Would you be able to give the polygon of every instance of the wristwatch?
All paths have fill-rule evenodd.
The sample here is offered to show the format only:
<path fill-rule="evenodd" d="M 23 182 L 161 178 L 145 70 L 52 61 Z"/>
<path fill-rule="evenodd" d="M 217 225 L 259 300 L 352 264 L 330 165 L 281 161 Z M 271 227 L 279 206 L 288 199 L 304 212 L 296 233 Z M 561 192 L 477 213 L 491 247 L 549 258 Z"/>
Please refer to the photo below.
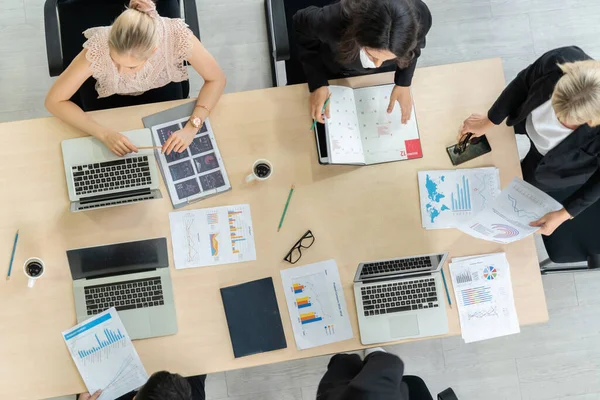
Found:
<path fill-rule="evenodd" d="M 194 115 L 192 115 L 189 120 L 192 125 L 195 129 L 199 129 L 202 125 L 203 124 L 203 120 L 199 117 Z"/>

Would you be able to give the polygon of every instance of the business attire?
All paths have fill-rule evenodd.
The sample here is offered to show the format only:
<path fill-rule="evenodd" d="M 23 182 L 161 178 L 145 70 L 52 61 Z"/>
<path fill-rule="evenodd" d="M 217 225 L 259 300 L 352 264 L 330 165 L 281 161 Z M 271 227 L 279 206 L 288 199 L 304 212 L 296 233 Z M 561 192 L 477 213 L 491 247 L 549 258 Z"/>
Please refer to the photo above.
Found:
<path fill-rule="evenodd" d="M 329 363 L 328 368 L 318 387 L 317 394 L 317 400 L 432 400 L 430 393 L 420 378 L 416 377 L 403 377 L 404 366 L 402 361 L 395 355 L 377 351 L 370 354 L 363 361 L 357 354 L 339 354 L 332 357 Z M 416 384 L 410 384 L 411 380 Z"/>
<path fill-rule="evenodd" d="M 302 64 L 307 80 L 309 88 L 311 92 L 323 86 L 328 86 L 328 80 L 349 76 L 362 75 L 391 70 L 396 64 L 395 60 L 385 61 L 380 68 L 364 68 L 359 58 L 350 64 L 341 65 L 337 60 L 338 48 L 346 25 L 340 2 L 320 8 L 312 6 L 299 11 L 293 16 L 293 24 L 295 37 L 297 44 L 298 57 Z M 410 64 L 404 69 L 397 67 L 394 80 L 396 85 L 406 87 L 410 86 L 418 58 L 426 44 L 426 35 L 431 27 L 432 21 L 431 13 L 425 4 L 420 0 L 415 0 L 415 8 L 417 12 L 420 26 L 418 37 L 418 44 L 414 51 L 414 57 Z"/>
<path fill-rule="evenodd" d="M 564 74 L 557 64 L 587 60 L 592 59 L 581 48 L 570 46 L 549 51 L 524 70 L 508 85 L 488 112 L 488 119 L 498 126 L 507 118 L 507 125 L 514 127 L 516 133 L 528 135 L 533 145 L 522 163 L 524 179 L 561 202 L 567 211 L 574 217 L 600 199 L 600 127 L 591 127 L 585 124 L 572 131 L 561 124 L 555 116 L 550 101 L 555 85 Z"/>
<path fill-rule="evenodd" d="M 205 385 L 206 375 L 199 375 L 184 378 L 190 384 L 192 391 L 192 400 L 205 400 Z M 133 391 L 120 397 L 115 400 L 133 400 L 138 391 Z"/>

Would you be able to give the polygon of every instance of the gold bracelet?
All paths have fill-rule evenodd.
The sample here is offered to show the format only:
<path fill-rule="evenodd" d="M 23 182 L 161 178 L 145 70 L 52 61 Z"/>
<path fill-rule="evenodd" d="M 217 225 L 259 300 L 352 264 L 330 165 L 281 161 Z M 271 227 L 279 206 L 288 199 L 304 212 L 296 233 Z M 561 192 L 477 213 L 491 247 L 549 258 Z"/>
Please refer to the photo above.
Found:
<path fill-rule="evenodd" d="M 197 104 L 195 108 L 199 108 L 198 107 L 205 109 L 208 113 L 209 115 L 211 111 L 210 108 L 204 105 L 199 105 Z"/>

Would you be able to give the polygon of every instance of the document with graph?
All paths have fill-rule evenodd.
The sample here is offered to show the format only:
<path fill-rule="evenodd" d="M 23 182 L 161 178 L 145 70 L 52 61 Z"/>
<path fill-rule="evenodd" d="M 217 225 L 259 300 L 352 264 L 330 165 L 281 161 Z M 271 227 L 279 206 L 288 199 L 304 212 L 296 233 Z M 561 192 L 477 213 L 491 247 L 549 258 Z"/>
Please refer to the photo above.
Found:
<path fill-rule="evenodd" d="M 226 264 L 256 260 L 256 253 L 250 206 L 246 204 L 172 212 L 169 215 L 175 268 L 178 269 Z"/>
<path fill-rule="evenodd" d="M 411 117 L 407 124 L 401 124 L 402 114 L 399 105 L 395 104 L 392 113 L 387 113 L 391 93 L 394 84 L 355 89 L 341 86 L 328 86 L 331 94 L 330 103 L 330 115 L 325 124 L 327 145 L 331 164 L 346 164 L 367 165 L 401 160 L 421 158 L 422 153 L 414 106 L 411 112 Z"/>
<path fill-rule="evenodd" d="M 297 348 L 301 350 L 350 339 L 353 335 L 339 272 L 335 260 L 330 260 L 303 266 L 280 271 Z"/>
<path fill-rule="evenodd" d="M 486 209 L 458 227 L 462 231 L 477 238 L 505 244 L 520 240 L 536 232 L 540 228 L 528 226 L 530 223 L 539 219 L 548 213 L 562 209 L 562 205 L 545 193 L 519 178 L 515 178 L 489 205 Z"/>
<path fill-rule="evenodd" d="M 100 389 L 102 393 L 98 400 L 112 400 L 140 387 L 146 383 L 148 376 L 117 312 L 113 307 L 93 317 L 62 333 L 65 342 L 89 393 L 93 393 Z"/>
<path fill-rule="evenodd" d="M 515 307 L 509 264 L 504 253 L 493 254 L 469 257 L 454 258 L 449 265 L 455 297 L 457 302 L 463 340 L 467 343 L 513 334 L 521 332 Z"/>
<path fill-rule="evenodd" d="M 418 180 L 420 196 L 422 226 L 427 229 L 454 228 L 469 220 L 479 212 L 487 208 L 490 203 L 500 192 L 500 180 L 498 168 L 487 168 L 461 169 L 452 170 L 418 171 Z"/>

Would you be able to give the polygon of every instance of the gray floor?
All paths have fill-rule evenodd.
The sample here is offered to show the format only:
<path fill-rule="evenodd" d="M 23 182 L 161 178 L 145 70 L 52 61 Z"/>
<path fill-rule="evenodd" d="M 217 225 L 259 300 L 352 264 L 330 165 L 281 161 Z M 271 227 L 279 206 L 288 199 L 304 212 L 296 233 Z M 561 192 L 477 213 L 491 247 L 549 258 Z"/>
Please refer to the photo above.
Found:
<path fill-rule="evenodd" d="M 543 277 L 550 310 L 549 324 L 524 328 L 521 334 L 467 346 L 458 338 L 431 340 L 387 348 L 404 359 L 408 373 L 421 375 L 434 393 L 452 385 L 461 400 L 500 399 L 545 399 L 600 400 L 600 295 L 600 274 L 567 274 Z M 428 44 L 419 62 L 420 67 L 492 57 L 503 58 L 507 81 L 539 55 L 554 47 L 575 44 L 600 59 L 600 3 L 596 0 L 425 0 L 433 13 L 434 25 L 427 38 Z M 0 0 L 0 122 L 46 116 L 42 101 L 53 79 L 48 78 L 43 29 L 42 0 Z M 210 0 L 198 2 L 202 41 L 218 60 L 228 76 L 227 93 L 261 88 L 270 86 L 270 69 L 262 0 Z M 263 400 L 313 400 L 316 386 L 326 367 L 326 357 L 212 375 L 208 381 L 208 399 Z M 201 87 L 201 80 L 192 74 L 193 95 Z"/>

